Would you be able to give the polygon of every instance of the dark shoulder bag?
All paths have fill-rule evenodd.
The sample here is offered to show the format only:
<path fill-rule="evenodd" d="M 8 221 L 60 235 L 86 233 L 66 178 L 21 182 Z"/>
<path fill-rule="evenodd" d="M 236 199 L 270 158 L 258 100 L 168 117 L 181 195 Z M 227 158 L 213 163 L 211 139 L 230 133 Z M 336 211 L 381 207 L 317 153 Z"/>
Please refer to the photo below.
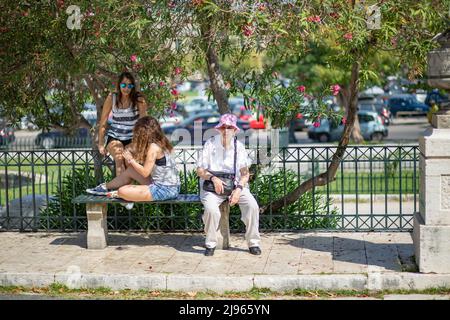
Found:
<path fill-rule="evenodd" d="M 237 137 L 234 137 L 234 173 L 228 173 L 217 171 L 212 171 L 208 170 L 212 175 L 218 178 L 224 182 L 224 191 L 221 195 L 230 196 L 235 188 L 236 167 L 237 155 Z M 203 184 L 203 190 L 210 192 L 217 193 L 215 192 L 214 183 L 210 180 L 205 180 Z"/>

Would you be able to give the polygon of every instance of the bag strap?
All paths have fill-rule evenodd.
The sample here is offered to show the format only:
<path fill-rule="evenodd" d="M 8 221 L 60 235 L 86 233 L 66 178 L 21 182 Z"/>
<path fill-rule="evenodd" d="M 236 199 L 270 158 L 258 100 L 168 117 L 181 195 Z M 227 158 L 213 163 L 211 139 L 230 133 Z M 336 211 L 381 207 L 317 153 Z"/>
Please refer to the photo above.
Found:
<path fill-rule="evenodd" d="M 237 138 L 235 135 L 234 140 L 234 179 L 236 178 L 237 170 L 236 171 L 237 161 Z M 234 182 L 235 184 L 235 181 Z"/>

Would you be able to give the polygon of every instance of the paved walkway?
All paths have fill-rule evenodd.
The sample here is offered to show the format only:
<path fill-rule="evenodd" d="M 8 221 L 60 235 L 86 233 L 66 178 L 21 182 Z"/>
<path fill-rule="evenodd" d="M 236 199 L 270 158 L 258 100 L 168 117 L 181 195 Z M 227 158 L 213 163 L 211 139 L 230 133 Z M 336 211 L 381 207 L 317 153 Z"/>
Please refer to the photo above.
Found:
<path fill-rule="evenodd" d="M 62 283 L 72 287 L 107 287 L 115 289 L 137 289 L 144 288 L 153 289 L 213 291 L 235 290 L 244 291 L 256 287 L 263 287 L 275 290 L 288 290 L 296 288 L 333 290 L 346 289 L 364 290 L 401 289 L 422 289 L 430 287 L 450 286 L 450 275 L 426 275 L 417 273 L 413 259 L 414 249 L 410 233 L 329 233 L 311 232 L 289 233 L 262 233 L 262 256 L 254 256 L 249 254 L 242 234 L 232 234 L 230 250 L 216 250 L 214 257 L 204 257 L 203 252 L 203 234 L 169 233 L 109 233 L 109 247 L 103 250 L 86 250 L 86 233 L 24 233 L 0 232 L 0 285 L 46 286 L 54 282 Z"/>

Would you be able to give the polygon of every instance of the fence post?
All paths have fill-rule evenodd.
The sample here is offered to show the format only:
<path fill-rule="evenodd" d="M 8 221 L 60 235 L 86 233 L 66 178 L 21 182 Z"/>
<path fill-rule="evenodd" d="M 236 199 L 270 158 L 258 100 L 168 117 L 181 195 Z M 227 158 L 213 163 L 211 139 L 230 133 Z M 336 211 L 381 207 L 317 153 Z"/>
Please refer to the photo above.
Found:
<path fill-rule="evenodd" d="M 419 139 L 420 157 L 420 172 L 419 213 L 415 213 L 414 218 L 413 240 L 414 242 L 416 263 L 418 264 L 420 272 L 431 273 L 450 273 L 450 250 L 449 246 L 450 240 L 450 110 L 444 110 L 432 115 L 432 123 L 433 127 L 427 129 Z"/>

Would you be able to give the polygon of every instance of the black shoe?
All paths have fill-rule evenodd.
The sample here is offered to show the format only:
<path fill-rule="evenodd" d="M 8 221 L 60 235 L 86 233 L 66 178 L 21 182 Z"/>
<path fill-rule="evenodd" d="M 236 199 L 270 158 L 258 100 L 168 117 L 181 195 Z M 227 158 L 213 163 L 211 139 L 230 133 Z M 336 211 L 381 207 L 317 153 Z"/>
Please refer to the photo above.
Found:
<path fill-rule="evenodd" d="M 206 248 L 206 249 L 204 253 L 205 256 L 213 256 L 214 254 L 215 248 Z"/>
<path fill-rule="evenodd" d="M 249 248 L 249 252 L 254 255 L 261 255 L 261 249 L 259 247 L 255 246 L 256 247 L 251 247 Z"/>

